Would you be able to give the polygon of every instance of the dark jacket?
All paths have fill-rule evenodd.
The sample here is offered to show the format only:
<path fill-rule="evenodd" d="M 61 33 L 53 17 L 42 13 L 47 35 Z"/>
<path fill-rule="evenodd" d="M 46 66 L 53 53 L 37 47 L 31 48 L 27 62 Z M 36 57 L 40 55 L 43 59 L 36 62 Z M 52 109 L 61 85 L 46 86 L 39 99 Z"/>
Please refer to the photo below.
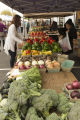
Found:
<path fill-rule="evenodd" d="M 53 21 L 53 22 L 50 28 L 50 31 L 56 31 L 58 29 L 57 22 Z"/>
<path fill-rule="evenodd" d="M 73 50 L 73 39 L 77 39 L 77 32 L 75 28 L 76 27 L 72 27 L 69 32 L 69 34 L 68 32 L 70 43 Z"/>

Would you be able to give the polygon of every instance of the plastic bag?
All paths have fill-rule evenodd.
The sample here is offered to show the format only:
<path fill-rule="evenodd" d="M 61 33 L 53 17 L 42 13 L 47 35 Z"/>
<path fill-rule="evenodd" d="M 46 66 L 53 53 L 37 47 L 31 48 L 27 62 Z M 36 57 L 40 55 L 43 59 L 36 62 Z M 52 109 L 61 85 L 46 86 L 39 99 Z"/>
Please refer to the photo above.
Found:
<path fill-rule="evenodd" d="M 59 43 L 63 51 L 63 52 L 67 52 L 68 50 L 72 50 L 69 39 L 68 33 L 66 31 L 66 37 L 65 37 L 59 41 Z"/>

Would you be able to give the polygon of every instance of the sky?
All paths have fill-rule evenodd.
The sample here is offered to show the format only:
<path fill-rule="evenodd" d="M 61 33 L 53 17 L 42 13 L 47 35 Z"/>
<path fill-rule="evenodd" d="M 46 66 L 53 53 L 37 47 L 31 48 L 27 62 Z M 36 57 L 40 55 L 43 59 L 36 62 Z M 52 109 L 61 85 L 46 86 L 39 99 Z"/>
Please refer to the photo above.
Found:
<path fill-rule="evenodd" d="M 4 10 L 10 10 L 8 11 L 12 12 L 12 10 L 11 8 L 1 2 L 0 3 L 0 13 Z M 15 11 L 17 15 L 18 13 L 21 17 L 22 15 L 20 12 L 13 10 L 14 13 Z"/>

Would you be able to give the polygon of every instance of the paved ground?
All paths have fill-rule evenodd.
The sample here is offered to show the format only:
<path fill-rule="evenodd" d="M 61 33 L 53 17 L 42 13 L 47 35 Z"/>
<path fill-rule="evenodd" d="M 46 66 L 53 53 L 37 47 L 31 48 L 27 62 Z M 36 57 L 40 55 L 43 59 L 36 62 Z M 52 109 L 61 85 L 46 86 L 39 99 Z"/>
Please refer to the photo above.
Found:
<path fill-rule="evenodd" d="M 0 69 L 3 68 L 9 68 L 9 61 L 10 57 L 9 56 L 4 53 L 6 52 L 0 52 Z"/>
<path fill-rule="evenodd" d="M 5 81 L 7 79 L 6 74 L 9 70 L 6 70 L 6 68 L 10 68 L 9 65 L 9 61 L 10 57 L 5 54 L 4 52 L 0 52 L 0 87 L 2 85 L 3 81 Z"/>

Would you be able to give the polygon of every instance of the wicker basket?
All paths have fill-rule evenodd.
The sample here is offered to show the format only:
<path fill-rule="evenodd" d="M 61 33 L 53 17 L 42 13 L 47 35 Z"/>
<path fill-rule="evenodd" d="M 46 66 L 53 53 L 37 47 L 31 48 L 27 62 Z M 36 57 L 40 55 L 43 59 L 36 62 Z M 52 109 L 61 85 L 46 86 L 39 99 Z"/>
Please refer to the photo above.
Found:
<path fill-rule="evenodd" d="M 71 90 L 69 93 L 69 98 L 71 102 L 73 102 L 80 101 L 80 97 L 79 99 L 77 98 L 78 99 L 73 99 L 70 95 L 72 91 L 73 91 L 75 90 Z M 78 89 L 74 91 L 79 91 L 80 93 L 80 89 Z"/>
<path fill-rule="evenodd" d="M 42 68 L 38 69 L 41 71 L 39 72 L 46 72 L 46 68 L 44 68 L 40 69 Z"/>
<path fill-rule="evenodd" d="M 72 83 L 68 83 L 66 84 L 64 84 L 64 90 L 69 94 L 73 91 L 80 91 L 80 89 L 76 89 L 68 90 L 66 87 L 66 85 L 70 84 Z"/>
<path fill-rule="evenodd" d="M 55 67 L 51 69 L 49 68 L 47 68 L 47 69 L 49 73 L 53 73 L 60 72 L 60 68 L 59 67 L 57 68 Z"/>

